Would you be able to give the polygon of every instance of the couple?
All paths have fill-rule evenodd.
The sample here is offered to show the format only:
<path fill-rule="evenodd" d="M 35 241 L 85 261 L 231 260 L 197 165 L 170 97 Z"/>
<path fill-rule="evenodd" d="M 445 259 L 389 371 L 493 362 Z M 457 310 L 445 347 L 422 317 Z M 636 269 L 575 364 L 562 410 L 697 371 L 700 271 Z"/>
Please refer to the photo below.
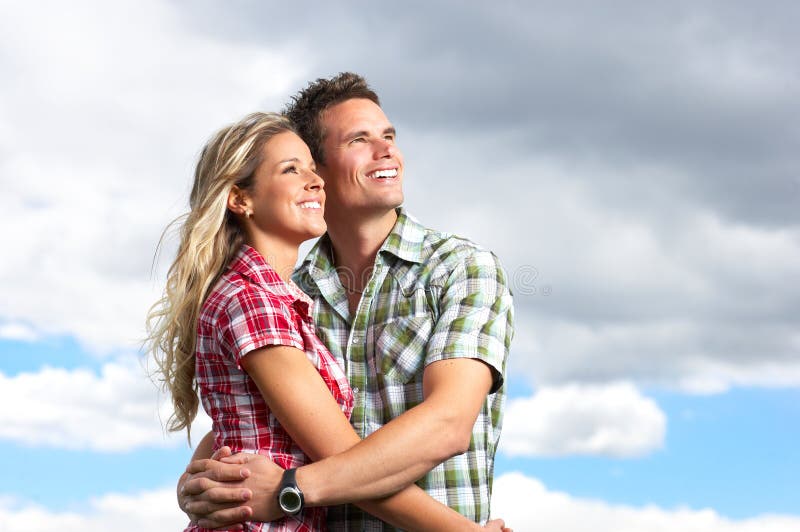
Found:
<path fill-rule="evenodd" d="M 284 115 L 255 113 L 217 133 L 205 147 L 198 163 L 178 253 L 170 269 L 164 295 L 148 316 L 149 343 L 175 407 L 170 430 L 188 428 L 198 409 L 197 389 L 214 428 L 203 438 L 178 486 L 179 504 L 193 521 L 187 530 L 222 527 L 243 530 L 506 530 L 501 519 L 488 521 L 494 457 L 500 434 L 504 397 L 503 378 L 512 332 L 512 302 L 505 273 L 494 255 L 466 240 L 425 228 L 402 209 L 403 160 L 393 127 L 364 79 L 350 72 L 312 83 L 295 97 Z M 300 243 L 322 236 L 293 275 Z"/>

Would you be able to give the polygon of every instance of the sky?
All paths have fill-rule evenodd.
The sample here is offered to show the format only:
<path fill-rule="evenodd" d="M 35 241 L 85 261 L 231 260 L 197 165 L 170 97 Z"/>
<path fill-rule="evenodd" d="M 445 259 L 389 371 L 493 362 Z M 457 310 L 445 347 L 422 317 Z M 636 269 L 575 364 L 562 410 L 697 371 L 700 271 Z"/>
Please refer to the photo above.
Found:
<path fill-rule="evenodd" d="M 174 243 L 154 254 L 163 228 L 186 209 L 194 162 L 211 132 L 255 110 L 278 110 L 310 80 L 348 70 L 362 73 L 378 92 L 405 156 L 406 208 L 427 225 L 470 238 L 497 253 L 509 273 L 516 306 L 516 333 L 509 359 L 505 424 L 495 470 L 493 513 L 519 531 L 624 531 L 783 532 L 800 530 L 800 120 L 800 57 L 797 53 L 800 5 L 787 1 L 557 2 L 414 2 L 391 4 L 229 1 L 11 2 L 0 0 L 0 471 L 0 531 L 76 530 L 178 530 L 186 523 L 175 502 L 174 485 L 192 453 L 184 435 L 164 432 L 170 402 L 151 380 L 140 349 L 146 311 L 159 295 Z M 193 430 L 202 435 L 211 424 L 200 415 Z"/>

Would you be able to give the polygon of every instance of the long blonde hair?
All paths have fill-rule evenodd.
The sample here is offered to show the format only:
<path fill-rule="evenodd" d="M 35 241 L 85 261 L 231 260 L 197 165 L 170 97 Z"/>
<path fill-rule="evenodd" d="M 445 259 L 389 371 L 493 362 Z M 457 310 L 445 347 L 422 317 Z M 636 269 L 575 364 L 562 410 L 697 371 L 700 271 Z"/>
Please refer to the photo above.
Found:
<path fill-rule="evenodd" d="M 272 113 L 252 113 L 240 121 L 218 131 L 204 147 L 196 167 L 189 203 L 190 211 L 174 221 L 168 228 L 180 223 L 180 241 L 176 257 L 168 271 L 166 286 L 162 296 L 151 308 L 147 316 L 146 351 L 152 355 L 157 365 L 156 374 L 162 382 L 162 388 L 170 392 L 175 411 L 166 424 L 169 431 L 179 431 L 185 428 L 190 438 L 190 425 L 196 415 L 199 402 L 195 377 L 195 356 L 198 314 L 208 294 L 244 241 L 244 232 L 237 217 L 227 207 L 229 193 L 234 185 L 243 190 L 252 190 L 255 172 L 262 159 L 262 148 L 269 139 L 280 133 L 295 130 L 290 121 L 284 116 Z"/>

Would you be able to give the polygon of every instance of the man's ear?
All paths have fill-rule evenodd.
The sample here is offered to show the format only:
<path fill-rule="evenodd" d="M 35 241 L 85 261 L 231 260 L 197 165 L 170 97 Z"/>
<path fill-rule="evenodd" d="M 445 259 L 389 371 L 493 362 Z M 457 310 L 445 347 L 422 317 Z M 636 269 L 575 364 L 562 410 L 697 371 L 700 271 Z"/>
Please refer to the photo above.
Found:
<path fill-rule="evenodd" d="M 227 208 L 235 214 L 242 216 L 249 217 L 252 213 L 252 203 L 248 193 L 235 185 L 234 185 L 229 192 L 227 202 Z"/>

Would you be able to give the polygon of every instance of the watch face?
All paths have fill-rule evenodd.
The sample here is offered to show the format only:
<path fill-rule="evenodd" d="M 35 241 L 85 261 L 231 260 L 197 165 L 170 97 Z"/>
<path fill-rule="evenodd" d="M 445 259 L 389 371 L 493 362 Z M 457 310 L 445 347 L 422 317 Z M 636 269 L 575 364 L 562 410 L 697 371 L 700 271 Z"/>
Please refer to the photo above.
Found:
<path fill-rule="evenodd" d="M 297 513 L 300 509 L 302 505 L 302 501 L 299 493 L 295 490 L 291 488 L 285 488 L 280 492 L 279 502 L 283 511 L 290 514 Z"/>

